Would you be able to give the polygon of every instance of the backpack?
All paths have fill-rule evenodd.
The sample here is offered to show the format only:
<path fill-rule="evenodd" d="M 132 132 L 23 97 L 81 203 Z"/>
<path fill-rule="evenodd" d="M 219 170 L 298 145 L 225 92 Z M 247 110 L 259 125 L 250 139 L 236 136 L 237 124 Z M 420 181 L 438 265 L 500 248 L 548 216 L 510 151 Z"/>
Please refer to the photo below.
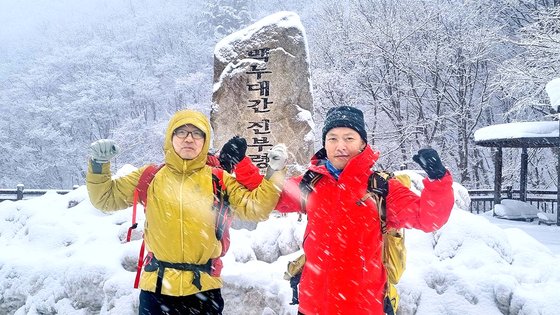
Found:
<path fill-rule="evenodd" d="M 287 269 L 284 274 L 284 278 L 285 280 L 289 280 L 295 276 L 301 273 L 303 268 L 305 264 L 306 259 L 305 254 L 303 254 L 299 256 L 294 260 L 289 262 L 288 265 Z"/>
<path fill-rule="evenodd" d="M 393 173 L 382 171 L 374 171 L 368 179 L 367 194 L 357 202 L 364 203 L 367 199 L 372 198 L 377 206 L 379 213 L 383 238 L 383 261 L 387 274 L 387 280 L 385 292 L 384 307 L 385 314 L 392 315 L 396 314 L 399 301 L 398 293 L 395 286 L 400 279 L 406 268 L 406 250 L 404 236 L 404 229 L 389 229 L 386 225 L 386 197 L 388 193 L 388 182 L 390 178 L 395 178 L 405 186 L 410 188 L 411 184 L 410 176 L 404 174 L 394 175 Z M 314 189 L 315 185 L 323 175 L 309 170 L 303 176 L 299 186 L 302 195 L 300 199 L 302 212 L 306 212 L 306 207 L 308 196 Z M 293 276 L 295 272 L 301 273 L 303 266 L 300 266 L 297 271 L 292 270 L 289 274 Z M 289 266 L 294 266 L 294 262 L 290 262 Z M 301 256 L 295 260 L 301 260 Z"/>
<path fill-rule="evenodd" d="M 219 276 L 223 265 L 220 258 L 224 256 L 229 248 L 230 241 L 229 228 L 231 226 L 232 218 L 231 211 L 225 186 L 223 180 L 223 169 L 215 167 L 214 161 L 210 159 L 207 164 L 212 166 L 212 184 L 214 197 L 213 210 L 217 212 L 215 227 L 216 238 L 222 243 L 222 251 L 219 258 L 211 259 L 208 263 L 208 269 L 195 269 L 197 270 L 186 269 L 194 272 L 194 277 L 193 284 L 200 288 L 200 272 L 207 272 L 214 276 Z M 133 229 L 137 228 L 138 224 L 136 221 L 136 208 L 139 201 L 144 207 L 145 212 L 147 208 L 147 194 L 148 188 L 156 174 L 165 164 L 159 165 L 149 165 L 142 173 L 134 192 L 133 203 L 132 224 L 128 229 L 126 242 L 130 242 Z M 156 292 L 161 291 L 161 283 L 165 267 L 179 269 L 187 264 L 178 264 L 174 266 L 169 263 L 157 261 L 150 252 L 144 258 L 145 244 L 143 239 L 140 249 L 137 265 L 137 271 L 134 283 L 134 288 L 138 288 L 141 272 L 143 265 L 147 268 L 153 260 L 156 260 L 156 267 L 159 267 L 158 282 L 156 285 Z"/>

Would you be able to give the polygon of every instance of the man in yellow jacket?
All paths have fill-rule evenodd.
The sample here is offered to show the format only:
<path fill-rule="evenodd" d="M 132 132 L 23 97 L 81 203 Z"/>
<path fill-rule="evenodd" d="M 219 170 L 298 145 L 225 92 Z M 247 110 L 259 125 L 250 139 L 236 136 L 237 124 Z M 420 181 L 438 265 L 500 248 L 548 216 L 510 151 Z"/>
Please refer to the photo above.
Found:
<path fill-rule="evenodd" d="M 222 279 L 208 272 L 194 270 L 198 266 L 205 266 L 213 259 L 218 258 L 222 252 L 222 243 L 217 239 L 215 231 L 216 214 L 213 210 L 214 196 L 211 167 L 206 165 L 210 141 L 211 128 L 207 117 L 202 113 L 191 110 L 183 110 L 176 113 L 169 122 L 164 142 L 165 165 L 156 173 L 147 190 L 146 219 L 144 237 L 147 248 L 156 261 L 179 266 L 195 266 L 181 269 L 165 268 L 158 287 L 158 269 L 145 267 L 140 278 L 140 299 L 139 314 L 222 314 L 224 303 L 221 295 Z M 104 211 L 124 209 L 132 205 L 134 191 L 146 166 L 123 177 L 111 179 L 109 160 L 119 152 L 114 140 L 102 139 L 91 144 L 92 153 L 86 178 L 89 197 L 95 207 Z M 223 181 L 232 211 L 242 219 L 257 221 L 266 220 L 278 201 L 284 180 L 287 155 L 285 145 L 279 144 L 269 151 L 269 164 L 266 176 L 255 190 L 249 191 L 227 172 L 223 171 Z"/>

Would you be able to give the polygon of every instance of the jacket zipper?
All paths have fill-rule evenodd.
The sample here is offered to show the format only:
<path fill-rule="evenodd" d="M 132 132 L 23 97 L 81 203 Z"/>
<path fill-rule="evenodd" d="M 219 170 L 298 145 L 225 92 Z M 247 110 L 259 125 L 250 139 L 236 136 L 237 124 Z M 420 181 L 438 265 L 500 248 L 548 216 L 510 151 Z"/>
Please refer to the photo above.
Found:
<path fill-rule="evenodd" d="M 184 179 L 185 173 L 185 169 L 186 163 L 183 159 L 182 167 L 181 180 L 179 195 L 179 199 L 180 205 L 179 203 L 180 217 L 179 223 L 180 225 L 180 231 L 181 239 L 180 248 L 182 255 L 182 261 L 185 261 L 184 253 L 183 249 L 184 245 L 184 234 L 183 227 L 184 225 L 182 224 L 183 220 L 183 193 L 185 178 Z M 183 283 L 183 277 L 184 271 L 180 271 L 180 295 L 182 296 L 184 295 L 183 290 L 184 292 Z"/>

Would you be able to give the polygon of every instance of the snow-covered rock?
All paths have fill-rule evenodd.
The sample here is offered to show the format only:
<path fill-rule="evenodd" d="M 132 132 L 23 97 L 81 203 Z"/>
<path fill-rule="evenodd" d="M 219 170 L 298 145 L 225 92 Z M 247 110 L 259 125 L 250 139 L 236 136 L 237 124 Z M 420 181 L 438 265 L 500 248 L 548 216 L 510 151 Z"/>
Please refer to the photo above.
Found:
<path fill-rule="evenodd" d="M 494 214 L 498 217 L 506 219 L 521 219 L 532 220 L 536 218 L 539 211 L 536 207 L 528 203 L 522 201 L 509 199 L 503 199 L 500 204 L 496 204 L 494 207 Z"/>

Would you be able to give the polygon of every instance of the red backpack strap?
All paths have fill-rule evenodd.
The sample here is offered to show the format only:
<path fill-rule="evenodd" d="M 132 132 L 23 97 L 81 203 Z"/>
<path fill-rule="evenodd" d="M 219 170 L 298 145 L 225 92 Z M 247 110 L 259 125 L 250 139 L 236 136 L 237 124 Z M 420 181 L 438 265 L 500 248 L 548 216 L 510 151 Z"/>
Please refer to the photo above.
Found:
<path fill-rule="evenodd" d="M 224 264 L 221 259 L 229 249 L 230 241 L 229 228 L 232 221 L 232 217 L 225 185 L 223 179 L 223 169 L 216 168 L 212 168 L 212 182 L 214 198 L 213 208 L 216 212 L 216 223 L 215 228 L 216 238 L 222 243 L 222 251 L 219 257 L 211 260 L 211 275 L 215 277 L 219 277 Z"/>
<path fill-rule="evenodd" d="M 131 225 L 128 230 L 126 242 L 130 242 L 131 238 L 132 230 L 137 228 L 136 215 L 137 217 L 137 205 L 139 201 L 143 205 L 145 210 L 147 197 L 147 193 L 148 187 L 153 179 L 156 173 L 162 168 L 164 164 L 160 165 L 156 165 L 152 164 L 147 167 L 142 173 L 140 177 L 137 185 L 134 192 L 133 200 L 133 204 L 132 221 Z"/>
<path fill-rule="evenodd" d="M 147 194 L 148 188 L 156 174 L 165 164 L 158 165 L 152 164 L 147 167 L 140 176 L 136 189 L 138 191 L 138 195 L 139 201 L 142 205 L 146 206 L 147 198 Z"/>
<path fill-rule="evenodd" d="M 206 165 L 210 166 L 214 168 L 218 168 L 221 167 L 220 161 L 219 161 L 218 157 L 209 153 L 208 152 Z"/>
<path fill-rule="evenodd" d="M 140 279 L 141 271 L 143 266 L 145 247 L 145 243 L 143 239 L 142 241 L 141 248 L 140 248 L 137 265 L 137 270 L 134 283 L 134 287 L 135 289 L 138 288 Z"/>
<path fill-rule="evenodd" d="M 131 234 L 133 229 L 137 228 L 138 225 L 136 221 L 137 207 L 139 201 L 144 207 L 144 211 L 146 211 L 147 197 L 147 192 L 148 188 L 156 174 L 165 164 L 157 165 L 152 164 L 147 167 L 142 173 L 140 177 L 137 185 L 134 192 L 133 203 L 132 224 L 129 228 L 127 234 L 127 242 L 130 242 L 131 238 Z M 144 239 L 142 242 L 138 258 L 137 267 L 137 271 L 134 283 L 134 288 L 138 288 L 142 268 L 144 259 L 145 245 Z"/>
<path fill-rule="evenodd" d="M 226 190 L 225 184 L 223 180 L 223 174 L 224 170 L 220 168 L 212 167 L 212 171 L 213 187 L 215 193 L 217 189 L 224 191 Z"/>
<path fill-rule="evenodd" d="M 137 228 L 136 215 L 137 211 L 138 195 L 138 190 L 136 189 L 134 190 L 133 201 L 133 206 L 132 219 L 131 226 L 128 228 L 126 242 L 130 242 L 131 238 L 132 230 Z"/>

